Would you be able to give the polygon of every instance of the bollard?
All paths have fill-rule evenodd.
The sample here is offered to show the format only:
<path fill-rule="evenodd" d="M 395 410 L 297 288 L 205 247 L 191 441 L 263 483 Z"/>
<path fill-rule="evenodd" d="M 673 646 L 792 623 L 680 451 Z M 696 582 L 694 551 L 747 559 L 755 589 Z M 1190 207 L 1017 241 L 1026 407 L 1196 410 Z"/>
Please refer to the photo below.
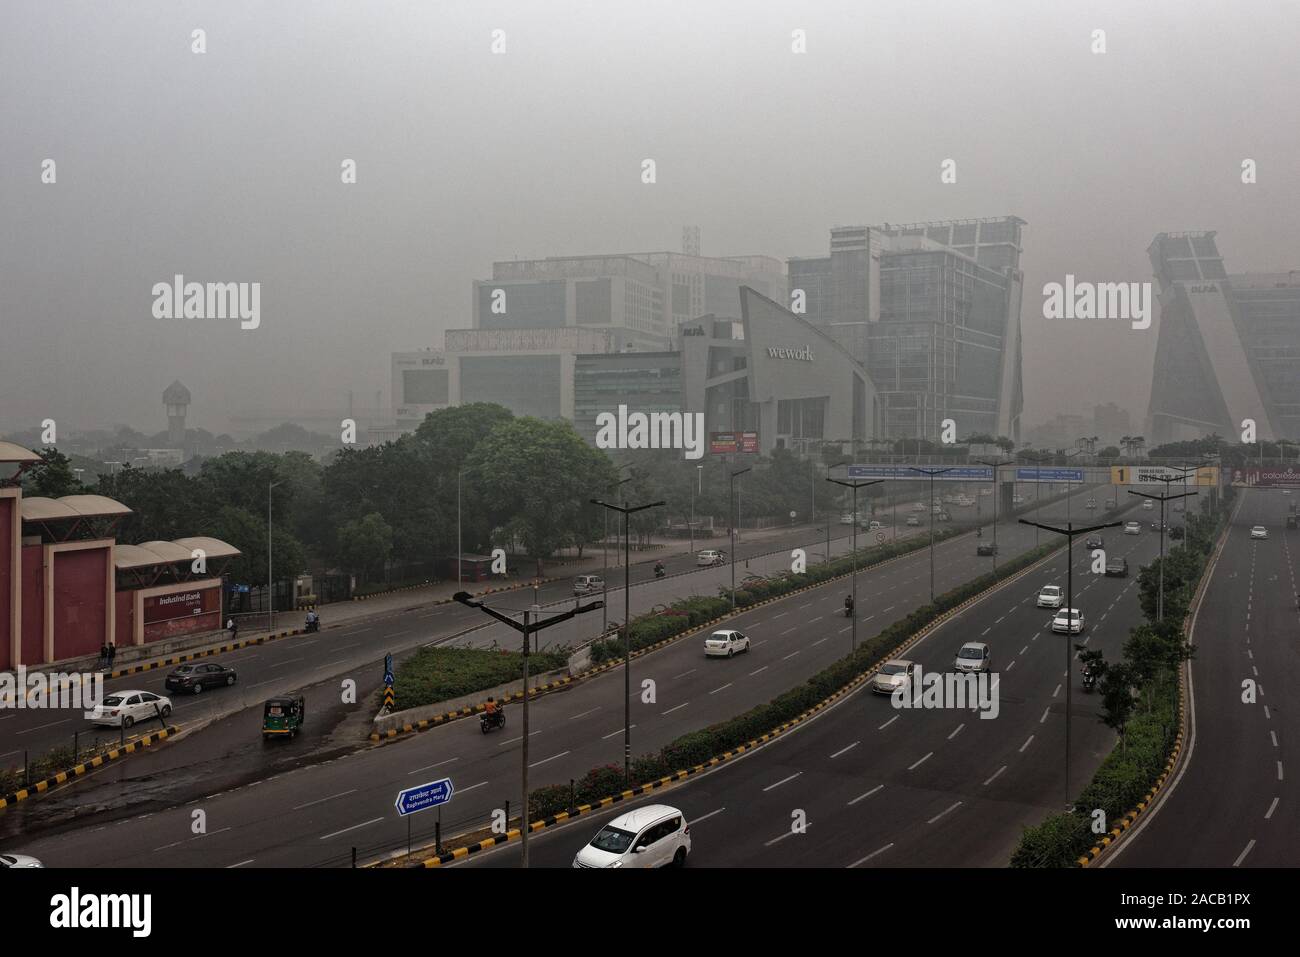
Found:
<path fill-rule="evenodd" d="M 443 849 L 441 839 L 441 823 L 440 820 L 435 823 L 435 854 L 440 857 L 443 853 Z"/>

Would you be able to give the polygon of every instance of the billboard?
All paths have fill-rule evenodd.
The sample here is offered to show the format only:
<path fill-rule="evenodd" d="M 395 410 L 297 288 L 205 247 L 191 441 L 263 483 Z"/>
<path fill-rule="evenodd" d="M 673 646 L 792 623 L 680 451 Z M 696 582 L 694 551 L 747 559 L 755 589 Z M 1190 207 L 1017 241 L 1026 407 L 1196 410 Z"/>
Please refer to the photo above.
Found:
<path fill-rule="evenodd" d="M 1084 479 L 1084 470 L 1080 468 L 1056 467 L 1032 467 L 1028 468 L 1016 468 L 1016 483 L 1034 483 L 1038 482 L 1053 483 L 1082 483 Z"/>
<path fill-rule="evenodd" d="M 143 600 L 143 622 L 148 625 L 219 611 L 219 594 L 217 589 L 209 587 L 152 596 L 146 596 Z"/>
<path fill-rule="evenodd" d="M 1176 479 L 1180 485 L 1184 474 L 1181 470 L 1159 466 L 1111 466 L 1110 484 L 1115 485 L 1166 485 L 1166 479 Z M 1219 484 L 1218 466 L 1205 466 L 1186 473 L 1186 483 L 1190 486 L 1215 486 Z"/>
<path fill-rule="evenodd" d="M 757 431 L 743 431 L 741 432 L 716 432 L 710 433 L 710 454 L 716 454 L 757 454 L 759 450 L 759 437 Z"/>
<path fill-rule="evenodd" d="M 847 476 L 851 479 L 888 479 L 929 481 L 932 476 L 908 466 L 892 465 L 849 465 Z M 975 481 L 993 482 L 994 476 L 994 468 L 985 466 L 954 466 L 932 477 L 937 481 L 956 481 L 960 482 Z M 920 468 L 944 468 L 941 466 L 925 466 Z"/>
<path fill-rule="evenodd" d="M 1237 486 L 1286 487 L 1295 488 L 1300 487 L 1300 466 L 1283 466 L 1281 467 L 1257 467 L 1242 469 L 1233 469 L 1232 474 L 1232 484 Z"/>

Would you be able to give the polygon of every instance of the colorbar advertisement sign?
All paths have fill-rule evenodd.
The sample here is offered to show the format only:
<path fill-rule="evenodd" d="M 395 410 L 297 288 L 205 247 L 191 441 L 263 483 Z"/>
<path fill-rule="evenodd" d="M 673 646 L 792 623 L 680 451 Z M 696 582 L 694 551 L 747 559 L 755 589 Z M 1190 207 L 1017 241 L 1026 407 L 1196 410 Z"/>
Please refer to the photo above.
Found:
<path fill-rule="evenodd" d="M 143 599 L 143 619 L 145 624 L 153 624 L 218 611 L 216 601 L 218 590 L 214 588 L 207 588 L 172 593 L 164 595 L 148 596 Z"/>
<path fill-rule="evenodd" d="M 1272 487 L 1284 487 L 1295 488 L 1300 487 L 1300 470 L 1295 466 L 1286 466 L 1282 467 L 1273 467 L 1238 469 L 1234 469 L 1232 484 L 1236 485 Z"/>
<path fill-rule="evenodd" d="M 754 431 L 742 432 L 720 432 L 710 433 L 710 454 L 757 454 L 759 450 L 759 440 L 758 433 Z"/>

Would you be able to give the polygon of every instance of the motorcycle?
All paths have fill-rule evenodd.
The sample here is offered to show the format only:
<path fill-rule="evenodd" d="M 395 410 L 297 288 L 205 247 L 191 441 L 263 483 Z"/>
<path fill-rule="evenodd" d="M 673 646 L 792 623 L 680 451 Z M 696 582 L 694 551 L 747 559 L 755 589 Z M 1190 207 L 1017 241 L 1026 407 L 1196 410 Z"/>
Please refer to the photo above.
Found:
<path fill-rule="evenodd" d="M 1090 692 L 1094 690 L 1096 679 L 1095 674 L 1089 670 L 1085 669 L 1082 673 L 1082 687 L 1085 692 Z"/>
<path fill-rule="evenodd" d="M 853 614 L 853 607 L 852 603 L 846 603 L 844 607 L 844 614 L 846 618 L 852 618 Z"/>
<path fill-rule="evenodd" d="M 654 570 L 655 578 L 658 579 L 665 577 L 666 573 L 665 568 L 661 565 L 657 565 Z"/>
<path fill-rule="evenodd" d="M 505 716 L 504 709 L 499 707 L 495 713 L 491 714 L 485 712 L 480 715 L 481 730 L 483 734 L 487 734 L 491 730 L 498 728 L 504 728 L 505 724 Z"/>
<path fill-rule="evenodd" d="M 311 633 L 318 632 L 320 628 L 320 622 L 319 618 L 306 620 L 304 628 L 306 633 Z"/>

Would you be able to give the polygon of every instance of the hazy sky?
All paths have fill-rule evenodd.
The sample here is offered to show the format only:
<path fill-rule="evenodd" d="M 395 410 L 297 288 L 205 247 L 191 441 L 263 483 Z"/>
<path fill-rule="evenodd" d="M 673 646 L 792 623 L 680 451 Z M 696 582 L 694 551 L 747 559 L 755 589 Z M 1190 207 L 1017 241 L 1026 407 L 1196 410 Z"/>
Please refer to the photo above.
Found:
<path fill-rule="evenodd" d="M 470 284 L 503 258 L 679 248 L 682 224 L 701 225 L 705 254 L 825 255 L 830 225 L 1013 215 L 1024 218 L 1025 425 L 1112 399 L 1144 419 L 1156 330 L 1134 331 L 1125 323 L 1048 322 L 1041 317 L 1043 284 L 1071 274 L 1096 281 L 1150 280 L 1146 248 L 1156 232 L 1214 228 L 1229 272 L 1300 268 L 1300 112 L 1295 103 L 1300 4 L 1287 2 L 1060 2 L 1056 0 L 632 2 L 233 2 L 5 0 L 0 22 L 0 432 L 30 427 L 49 416 L 70 427 L 165 427 L 160 393 L 176 377 L 193 391 L 190 424 L 222 432 L 231 413 L 344 405 L 348 389 L 389 402 L 389 352 L 442 344 L 442 329 L 469 326 Z M 178 273 L 196 281 L 262 282 L 261 329 L 241 332 L 236 322 L 155 320 L 151 286 Z M 1240 183 L 1242 159 L 1258 162 L 1258 184 Z M 641 185 L 640 161 L 657 161 L 658 183 Z M 957 160 L 957 184 L 940 184 L 940 162 Z M 357 161 L 358 184 L 340 183 L 340 162 Z M 791 54 L 792 30 L 807 31 L 807 54 Z M 57 184 L 41 183 L 41 162 L 57 161 Z M 207 53 L 191 53 L 191 31 L 206 30 Z M 1105 29 L 1107 53 L 1091 53 L 1092 30 Z M 491 53 L 492 30 L 505 30 L 506 53 Z"/>

